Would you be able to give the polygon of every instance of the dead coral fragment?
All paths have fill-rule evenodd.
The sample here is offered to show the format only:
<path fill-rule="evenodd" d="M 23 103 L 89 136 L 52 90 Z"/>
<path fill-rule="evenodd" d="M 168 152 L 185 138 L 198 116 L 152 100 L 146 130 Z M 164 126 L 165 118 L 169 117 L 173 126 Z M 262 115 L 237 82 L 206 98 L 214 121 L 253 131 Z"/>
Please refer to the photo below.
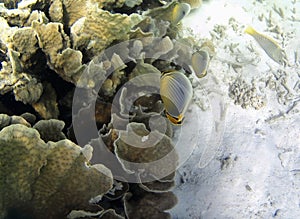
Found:
<path fill-rule="evenodd" d="M 252 107 L 257 110 L 265 106 L 266 102 L 265 98 L 264 97 L 257 94 L 257 91 L 255 87 L 248 84 L 243 80 L 237 78 L 229 88 L 229 96 L 233 99 L 235 104 L 239 105 L 243 108 Z"/>
<path fill-rule="evenodd" d="M 91 198 L 105 194 L 112 186 L 112 176 L 110 171 L 104 166 L 99 164 L 91 166 L 87 165 L 87 163 L 91 157 L 92 147 L 88 146 L 81 148 L 68 140 L 63 140 L 55 143 L 51 141 L 47 144 L 41 139 L 37 130 L 19 124 L 17 125 L 11 125 L 3 129 L 0 133 L 0 158 L 1 162 L 0 171 L 0 218 L 5 218 L 7 211 L 13 208 L 21 212 L 25 212 L 33 218 L 44 218 L 46 213 L 48 218 L 65 218 L 70 211 L 74 209 L 83 209 L 87 207 Z"/>

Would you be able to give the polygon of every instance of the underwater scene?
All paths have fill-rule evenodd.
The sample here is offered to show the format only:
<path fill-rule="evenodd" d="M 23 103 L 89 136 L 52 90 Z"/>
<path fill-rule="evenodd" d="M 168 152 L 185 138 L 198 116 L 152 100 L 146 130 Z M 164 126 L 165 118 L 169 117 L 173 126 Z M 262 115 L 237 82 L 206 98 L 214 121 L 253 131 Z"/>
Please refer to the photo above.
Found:
<path fill-rule="evenodd" d="M 300 12 L 300 0 L 294 0 L 113 0 L 0 0 L 0 219 L 96 219 L 183 219 L 300 218 Z"/>

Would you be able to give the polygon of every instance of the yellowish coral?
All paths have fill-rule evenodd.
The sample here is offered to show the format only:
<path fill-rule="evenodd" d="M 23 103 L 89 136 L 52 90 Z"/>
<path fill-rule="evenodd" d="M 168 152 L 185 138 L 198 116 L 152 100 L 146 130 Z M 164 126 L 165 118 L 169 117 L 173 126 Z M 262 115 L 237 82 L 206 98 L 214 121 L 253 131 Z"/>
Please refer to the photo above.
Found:
<path fill-rule="evenodd" d="M 82 59 L 82 55 L 80 51 L 77 51 L 70 48 L 70 41 L 68 36 L 64 32 L 62 23 L 52 23 L 44 24 L 34 21 L 32 27 L 36 32 L 38 37 L 39 45 L 48 58 L 48 65 L 60 75 L 64 79 L 71 82 L 75 83 L 78 75 L 77 75 L 82 69 L 82 65 L 81 63 Z"/>
<path fill-rule="evenodd" d="M 24 74 L 25 77 L 23 79 L 25 80 L 19 80 L 14 86 L 14 90 L 13 90 L 15 97 L 15 98 L 17 101 L 21 101 L 26 104 L 27 103 L 31 104 L 37 102 L 42 94 L 43 90 L 43 87 L 41 83 L 39 82 L 34 78 L 29 75 Z"/>
<path fill-rule="evenodd" d="M 49 21 L 44 12 L 36 10 L 32 11 L 32 12 L 24 25 L 25 26 L 31 27 L 33 21 L 35 21 L 41 23 L 45 23 L 45 24 L 49 22 Z"/>
<path fill-rule="evenodd" d="M 51 60 L 55 58 L 53 56 L 57 55 L 58 52 L 62 51 L 70 46 L 70 44 L 69 37 L 65 34 L 63 29 L 63 25 L 59 23 L 54 23 L 43 24 L 36 21 L 35 20 L 32 24 L 33 29 L 36 31 L 38 39 L 39 39 L 39 44 L 40 48 L 42 48 L 45 53 L 50 56 L 50 58 L 51 63 L 55 63 L 56 62 Z"/>
<path fill-rule="evenodd" d="M 51 3 L 50 7 L 49 8 L 49 15 L 51 19 L 52 22 L 58 22 L 63 23 L 63 4 L 62 0 L 53 0 Z M 79 12 L 82 10 L 77 11 Z M 83 2 L 85 1 L 80 1 Z"/>
<path fill-rule="evenodd" d="M 124 0 L 88 0 L 84 1 L 78 0 L 54 0 L 51 5 L 49 11 L 50 9 L 50 16 L 53 21 L 58 21 L 63 23 L 62 20 L 63 15 L 66 26 L 70 27 L 77 21 L 81 18 L 88 16 L 88 15 L 92 9 L 97 8 L 104 8 L 107 10 L 114 8 L 119 8 L 123 6 L 126 1 Z"/>
<path fill-rule="evenodd" d="M 35 33 L 33 29 L 29 27 L 24 27 L 26 28 L 20 28 L 14 32 L 14 33 L 11 40 L 10 46 L 13 50 L 18 52 L 20 53 L 20 57 L 19 58 L 21 62 L 23 68 L 28 68 L 32 66 L 32 63 L 28 62 L 31 57 L 35 54 L 38 48 L 37 43 L 37 41 Z"/>
<path fill-rule="evenodd" d="M 63 0 L 63 7 L 65 8 L 67 19 L 67 25 L 70 27 L 72 25 L 79 19 L 86 16 L 88 8 L 88 3 L 91 1 L 69 0 Z M 95 5 L 90 5 L 90 6 L 94 7 L 98 7 Z"/>
<path fill-rule="evenodd" d="M 130 16 L 119 14 L 113 14 L 108 11 L 103 10 L 98 8 L 90 8 L 90 10 L 86 17 L 84 17 L 75 22 L 71 28 L 71 35 L 73 43 L 75 49 L 86 49 L 91 56 L 97 55 L 114 41 L 119 41 L 128 40 L 130 30 L 133 25 Z"/>
<path fill-rule="evenodd" d="M 42 85 L 37 79 L 26 73 L 22 72 L 18 73 L 18 72 L 13 73 L 13 68 L 11 63 L 9 62 L 2 62 L 2 68 L 0 71 L 0 78 L 1 82 L 0 87 L 0 94 L 4 94 L 13 90 L 15 97 L 16 100 L 21 101 L 26 104 L 27 103 L 31 104 L 36 102 L 40 97 L 43 91 L 43 89 Z M 14 66 L 15 71 L 21 66 L 17 65 L 17 66 L 18 67 Z"/>
<path fill-rule="evenodd" d="M 30 12 L 32 12 L 28 9 L 7 9 L 3 3 L 0 3 L 0 17 L 2 17 L 6 19 L 10 25 L 15 26 L 23 26 L 24 24 L 27 20 L 30 15 Z"/>

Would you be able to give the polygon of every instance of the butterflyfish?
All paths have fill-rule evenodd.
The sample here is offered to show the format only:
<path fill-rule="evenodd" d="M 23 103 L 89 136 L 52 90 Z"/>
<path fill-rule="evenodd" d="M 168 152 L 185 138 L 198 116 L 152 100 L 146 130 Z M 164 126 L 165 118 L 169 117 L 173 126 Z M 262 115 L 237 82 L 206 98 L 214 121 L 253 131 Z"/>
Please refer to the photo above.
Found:
<path fill-rule="evenodd" d="M 189 80 L 182 72 L 176 71 L 173 71 L 165 73 L 161 76 L 160 85 L 160 93 L 165 109 L 166 116 L 173 124 L 178 125 L 182 124 L 184 119 L 184 115 L 187 109 L 192 98 L 193 92 L 192 86 Z"/>
<path fill-rule="evenodd" d="M 191 59 L 191 64 L 193 69 L 195 73 L 198 78 L 202 78 L 202 77 L 206 76 L 207 72 L 207 70 L 209 63 L 210 59 L 209 54 L 206 50 L 200 50 L 193 53 Z"/>

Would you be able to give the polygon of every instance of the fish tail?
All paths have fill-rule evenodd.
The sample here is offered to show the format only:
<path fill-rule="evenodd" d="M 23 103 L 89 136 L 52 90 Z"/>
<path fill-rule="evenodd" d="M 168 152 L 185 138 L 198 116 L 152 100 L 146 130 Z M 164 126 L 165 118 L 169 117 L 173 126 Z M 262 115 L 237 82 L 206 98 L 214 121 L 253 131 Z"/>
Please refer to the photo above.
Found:
<path fill-rule="evenodd" d="M 253 27 L 249 26 L 243 31 L 246 33 L 250 35 L 253 35 L 257 33 L 256 31 Z"/>

